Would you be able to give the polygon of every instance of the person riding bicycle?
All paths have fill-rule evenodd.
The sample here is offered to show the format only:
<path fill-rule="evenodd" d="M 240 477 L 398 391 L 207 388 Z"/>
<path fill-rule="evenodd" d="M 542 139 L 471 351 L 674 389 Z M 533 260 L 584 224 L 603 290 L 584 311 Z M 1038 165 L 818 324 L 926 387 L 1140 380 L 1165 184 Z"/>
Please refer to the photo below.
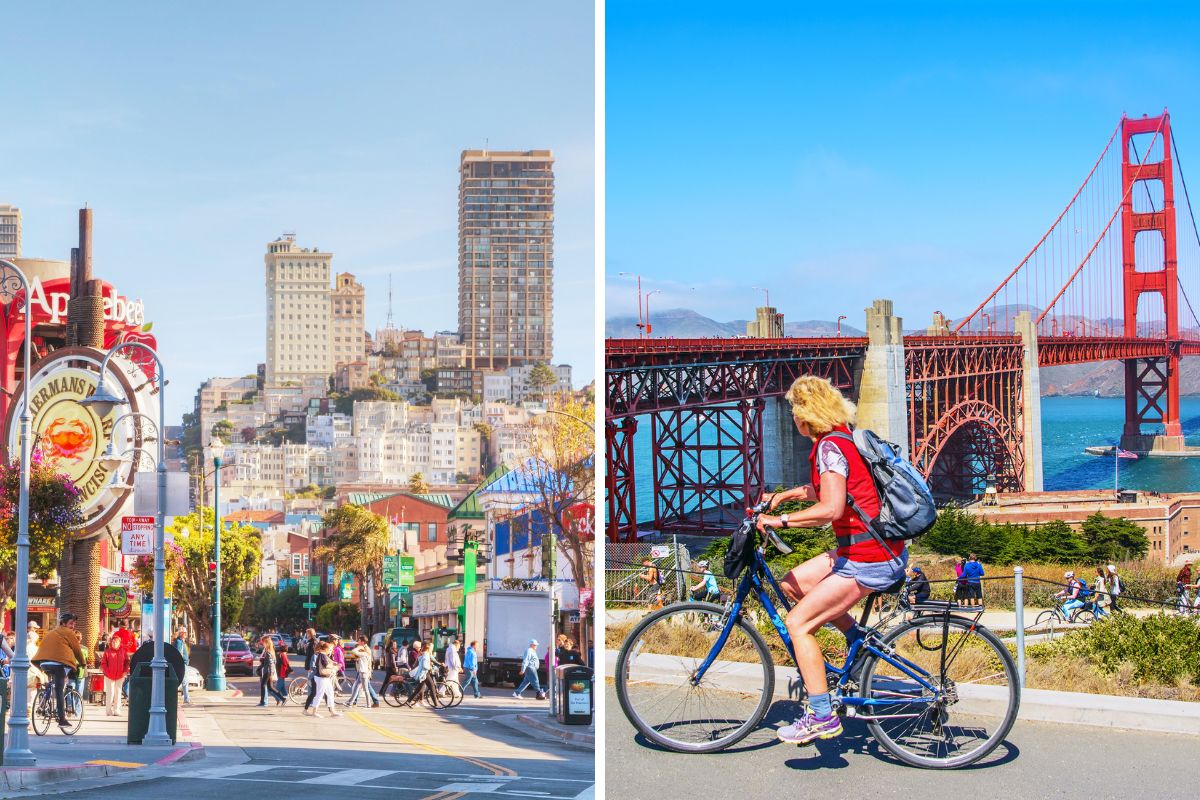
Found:
<path fill-rule="evenodd" d="M 717 603 L 720 598 L 720 592 L 715 575 L 711 572 L 708 560 L 701 560 L 696 563 L 702 573 L 701 578 L 698 582 L 690 587 L 692 597 L 697 600 Z"/>
<path fill-rule="evenodd" d="M 867 526 L 846 500 L 849 495 L 868 518 L 878 516 L 881 506 L 869 469 L 852 441 L 828 435 L 837 432 L 849 434 L 856 408 L 826 379 L 806 375 L 794 381 L 787 394 L 797 431 L 814 443 L 809 457 L 811 484 L 762 497 L 769 500 L 770 511 L 786 500 L 815 501 L 810 507 L 778 516 L 759 515 L 757 525 L 760 531 L 766 528 L 820 527 L 831 523 L 839 544 L 836 549 L 816 556 L 791 570 L 780 582 L 785 593 L 796 602 L 787 616 L 787 626 L 794 643 L 795 655 L 808 695 L 808 708 L 794 723 L 778 730 L 781 741 L 801 744 L 842 734 L 840 718 L 834 713 L 820 646 L 814 633 L 826 623 L 831 623 L 845 634 L 849 646 L 865 635 L 847 611 L 870 593 L 888 589 L 903 578 L 908 556 L 905 540 L 882 542 L 869 535 Z"/>
<path fill-rule="evenodd" d="M 64 694 L 68 673 L 87 664 L 83 653 L 79 635 L 76 630 L 77 616 L 70 612 L 65 612 L 60 617 L 59 626 L 47 632 L 43 637 L 32 660 L 33 663 L 53 680 L 53 684 L 57 724 L 62 727 L 68 727 L 72 724 L 65 718 Z"/>
<path fill-rule="evenodd" d="M 1069 619 L 1074 610 L 1085 606 L 1086 602 L 1085 598 L 1088 593 L 1086 585 L 1082 580 L 1076 577 L 1074 571 L 1066 571 L 1063 578 L 1067 580 L 1066 588 L 1052 596 L 1056 599 L 1064 599 L 1061 608 L 1063 615 Z"/>

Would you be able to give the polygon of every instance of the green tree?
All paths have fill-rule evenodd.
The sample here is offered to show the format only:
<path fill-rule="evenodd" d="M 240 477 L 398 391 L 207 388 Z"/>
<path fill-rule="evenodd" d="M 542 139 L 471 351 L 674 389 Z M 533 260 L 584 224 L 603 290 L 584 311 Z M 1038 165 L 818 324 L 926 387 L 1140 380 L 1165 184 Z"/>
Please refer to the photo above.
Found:
<path fill-rule="evenodd" d="M 387 554 L 388 538 L 388 522 L 381 516 L 361 507 L 347 504 L 331 510 L 323 516 L 323 525 L 327 533 L 324 544 L 315 551 L 316 558 L 325 563 L 333 565 L 336 570 L 353 575 L 360 586 L 360 598 L 365 599 L 368 576 L 379 576 L 383 557 Z M 365 630 L 373 627 L 367 617 L 367 603 L 363 602 L 361 628 Z M 373 583 L 377 587 L 381 584 L 377 578 Z M 380 604 L 376 603 L 377 610 L 381 610 Z"/>
<path fill-rule="evenodd" d="M 937 553 L 947 555 L 967 556 L 972 550 L 979 537 L 980 524 L 975 516 L 958 507 L 949 506 L 939 511 L 934 526 L 920 538 L 921 544 Z"/>
<path fill-rule="evenodd" d="M 360 609 L 355 603 L 343 601 L 336 601 L 323 604 L 317 611 L 316 618 L 316 624 L 319 629 L 341 635 L 349 634 L 358 624 L 360 620 Z"/>
<path fill-rule="evenodd" d="M 424 478 L 423 473 L 418 471 L 413 473 L 410 477 L 408 485 L 409 492 L 413 494 L 429 494 L 430 488 Z"/>
<path fill-rule="evenodd" d="M 534 390 L 535 395 L 544 398 L 549 388 L 558 384 L 558 377 L 548 364 L 542 363 L 537 363 L 531 368 L 528 380 L 529 384 Z"/>
<path fill-rule="evenodd" d="M 1092 561 L 1101 562 L 1124 560 L 1135 560 L 1144 557 L 1149 548 L 1149 542 L 1144 530 L 1136 524 L 1124 518 L 1109 518 L 1097 512 L 1086 519 L 1081 525 L 1083 537 L 1087 543 Z"/>
<path fill-rule="evenodd" d="M 211 431 L 212 435 L 220 439 L 225 442 L 230 442 L 234 428 L 232 422 L 226 419 L 223 419 L 214 424 Z"/>
<path fill-rule="evenodd" d="M 1066 523 L 1060 520 L 1055 520 L 1028 530 L 1026 537 L 1025 558 L 1032 561 L 1047 563 L 1075 563 L 1085 560 L 1088 556 L 1088 549 L 1086 541 Z"/>
<path fill-rule="evenodd" d="M 380 387 L 362 387 L 354 390 L 348 394 L 338 395 L 335 400 L 335 409 L 337 413 L 352 415 L 354 403 L 359 402 L 400 402 L 402 398 L 394 392 Z"/>
<path fill-rule="evenodd" d="M 382 373 L 376 371 L 369 374 L 369 382 L 371 387 L 381 388 L 386 384 L 386 380 Z"/>

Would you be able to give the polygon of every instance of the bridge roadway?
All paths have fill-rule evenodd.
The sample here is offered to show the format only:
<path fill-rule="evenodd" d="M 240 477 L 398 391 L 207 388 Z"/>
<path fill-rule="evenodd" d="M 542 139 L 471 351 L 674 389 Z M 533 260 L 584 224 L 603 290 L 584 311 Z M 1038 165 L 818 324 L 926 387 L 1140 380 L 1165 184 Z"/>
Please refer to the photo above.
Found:
<path fill-rule="evenodd" d="M 775 797 L 838 798 L 859 797 L 934 800 L 983 800 L 993 798 L 1096 800 L 1166 800 L 1194 795 L 1195 757 L 1200 748 L 1197 737 L 1018 721 L 1004 744 L 982 763 L 959 771 L 918 770 L 899 763 L 875 743 L 861 721 L 848 720 L 842 737 L 803 748 L 777 742 L 774 729 L 790 722 L 794 703 L 776 702 L 760 729 L 730 751 L 706 755 L 685 755 L 658 750 L 641 738 L 622 714 L 610 681 L 606 690 L 605 775 L 607 796 L 631 800 L 661 800 L 665 797 L 690 798 L 744 798 Z"/>

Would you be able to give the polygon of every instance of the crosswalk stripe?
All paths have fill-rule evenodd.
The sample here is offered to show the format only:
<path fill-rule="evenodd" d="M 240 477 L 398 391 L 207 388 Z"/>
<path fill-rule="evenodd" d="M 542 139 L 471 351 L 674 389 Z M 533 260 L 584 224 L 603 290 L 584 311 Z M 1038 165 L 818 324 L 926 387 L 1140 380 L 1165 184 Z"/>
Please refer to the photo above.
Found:
<path fill-rule="evenodd" d="M 575 800 L 595 800 L 595 785 L 593 784 L 585 789 L 577 795 L 576 794 Z"/>
<path fill-rule="evenodd" d="M 186 773 L 187 777 L 204 778 L 224 778 L 269 770 L 276 768 L 272 765 L 239 764 L 241 765 L 203 769 L 190 773 Z"/>
<path fill-rule="evenodd" d="M 485 782 L 461 782 L 449 784 L 439 787 L 442 792 L 464 793 L 491 793 L 506 786 L 506 782 L 487 781 Z"/>
<path fill-rule="evenodd" d="M 393 774 L 394 770 L 358 769 L 347 769 L 330 773 L 296 782 L 302 784 L 354 785 Z"/>

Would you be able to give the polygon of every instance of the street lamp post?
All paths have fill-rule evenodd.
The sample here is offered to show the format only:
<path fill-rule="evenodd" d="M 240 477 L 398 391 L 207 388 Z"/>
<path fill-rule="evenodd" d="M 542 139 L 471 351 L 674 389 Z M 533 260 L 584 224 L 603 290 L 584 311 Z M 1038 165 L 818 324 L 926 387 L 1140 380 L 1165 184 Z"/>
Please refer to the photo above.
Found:
<path fill-rule="evenodd" d="M 158 442 L 157 486 L 158 490 L 154 548 L 153 657 L 151 661 L 152 680 L 148 730 L 142 744 L 154 746 L 170 746 L 172 740 L 166 729 L 165 676 L 167 665 L 164 654 L 165 628 L 165 583 L 164 530 L 167 494 L 167 478 L 164 437 L 159 433 Z M 128 403 L 128 399 L 119 397 L 108 390 L 105 384 L 106 371 L 114 354 L 123 349 L 137 348 L 145 351 L 155 360 L 160 408 L 160 422 L 165 419 L 165 371 L 161 359 L 153 349 L 141 342 L 130 341 L 116 344 L 105 356 L 100 366 L 100 378 L 94 394 L 81 401 L 82 405 L 92 406 L 102 419 L 116 406 Z"/>
<path fill-rule="evenodd" d="M 210 672 L 206 680 L 206 688 L 211 691 L 223 691 L 226 687 L 221 639 L 221 554 L 220 550 L 222 523 L 219 507 L 219 493 L 221 460 L 219 455 L 214 455 L 214 561 L 216 565 L 212 614 L 213 642 L 211 657 Z"/>
<path fill-rule="evenodd" d="M 30 436 L 29 389 L 31 376 L 31 316 L 29 283 L 23 272 L 12 262 L 0 259 L 0 295 L 12 302 L 20 289 L 24 291 L 23 387 L 20 420 L 20 469 L 18 517 L 15 626 L 16 630 L 16 648 L 12 662 L 12 708 L 9 721 L 9 743 L 3 754 L 7 766 L 35 766 L 36 758 L 29 747 L 28 732 L 28 681 L 29 657 L 26 632 L 28 622 L 29 538 Z"/>
<path fill-rule="evenodd" d="M 837 327 L 836 336 L 840 338 L 841 336 L 841 322 L 849 317 L 846 315 L 839 315 L 836 323 Z"/>
<path fill-rule="evenodd" d="M 656 293 L 662 293 L 663 290 L 659 289 L 650 290 L 645 296 L 644 301 L 645 312 L 644 329 L 645 334 L 649 337 L 652 333 L 652 326 L 650 320 L 650 297 Z"/>
<path fill-rule="evenodd" d="M 641 287 L 641 276 L 626 272 L 617 272 L 621 276 L 636 277 L 637 283 L 638 313 L 638 321 L 637 326 L 639 330 L 639 339 L 644 334 L 645 322 L 643 312 L 643 303 Z"/>

